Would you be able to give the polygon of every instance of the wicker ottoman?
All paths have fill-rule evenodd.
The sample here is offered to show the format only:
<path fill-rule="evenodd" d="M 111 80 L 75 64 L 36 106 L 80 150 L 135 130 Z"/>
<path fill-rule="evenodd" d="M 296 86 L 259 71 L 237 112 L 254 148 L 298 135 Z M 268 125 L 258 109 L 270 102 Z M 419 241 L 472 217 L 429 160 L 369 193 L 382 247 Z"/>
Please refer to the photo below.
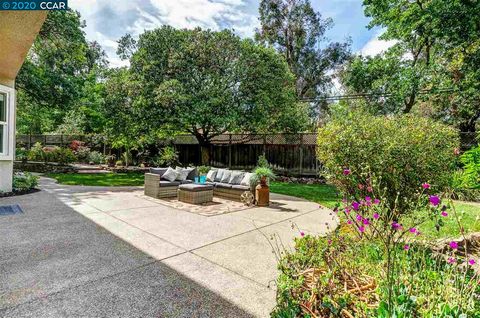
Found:
<path fill-rule="evenodd" d="M 205 184 L 184 184 L 179 186 L 178 191 L 178 200 L 184 202 L 192 204 L 201 204 L 213 201 L 213 186 Z"/>

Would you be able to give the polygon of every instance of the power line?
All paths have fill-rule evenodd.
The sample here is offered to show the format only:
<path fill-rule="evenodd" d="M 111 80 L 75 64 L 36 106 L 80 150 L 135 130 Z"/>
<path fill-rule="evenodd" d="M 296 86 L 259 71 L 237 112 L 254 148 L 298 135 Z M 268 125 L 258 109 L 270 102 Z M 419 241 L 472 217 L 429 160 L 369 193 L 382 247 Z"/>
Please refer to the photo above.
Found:
<path fill-rule="evenodd" d="M 299 100 L 301 101 L 310 102 L 331 101 L 349 100 L 360 99 L 371 97 L 372 98 L 389 97 L 395 95 L 392 93 L 361 93 L 357 94 L 337 95 L 330 96 L 311 98 L 303 98 Z M 421 90 L 417 92 L 418 95 L 422 95 L 434 93 L 438 94 L 439 93 L 447 93 L 455 91 L 453 88 L 445 88 L 443 89 L 439 89 Z"/>

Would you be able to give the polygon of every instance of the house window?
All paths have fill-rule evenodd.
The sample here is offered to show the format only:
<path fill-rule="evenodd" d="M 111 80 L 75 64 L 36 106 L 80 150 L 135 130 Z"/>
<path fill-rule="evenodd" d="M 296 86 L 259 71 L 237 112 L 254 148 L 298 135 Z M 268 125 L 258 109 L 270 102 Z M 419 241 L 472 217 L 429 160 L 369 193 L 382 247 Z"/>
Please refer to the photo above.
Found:
<path fill-rule="evenodd" d="M 0 94 L 0 154 L 4 154 L 3 155 L 7 154 L 7 149 L 8 141 L 7 143 L 8 129 L 8 125 L 7 104 L 7 94 L 1 93 Z"/>

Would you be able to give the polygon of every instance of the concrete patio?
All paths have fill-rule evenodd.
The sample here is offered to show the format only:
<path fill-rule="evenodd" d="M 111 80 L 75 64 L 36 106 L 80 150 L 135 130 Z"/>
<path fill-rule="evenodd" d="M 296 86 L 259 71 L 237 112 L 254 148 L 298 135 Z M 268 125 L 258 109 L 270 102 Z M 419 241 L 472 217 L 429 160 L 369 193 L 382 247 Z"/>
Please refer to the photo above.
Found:
<path fill-rule="evenodd" d="M 271 246 L 276 241 L 281 241 L 287 249 L 291 248 L 294 237 L 300 237 L 298 228 L 307 234 L 322 234 L 336 225 L 336 220 L 331 211 L 320 208 L 318 204 L 295 198 L 281 195 L 272 195 L 272 200 L 276 202 L 274 208 L 256 208 L 208 217 L 180 210 L 176 210 L 162 204 L 160 200 L 145 197 L 141 188 L 110 188 L 67 186 L 60 186 L 50 179 L 43 178 L 41 184 L 44 191 L 70 208 L 151 257 L 157 263 L 205 290 L 207 294 L 218 295 L 224 301 L 248 316 L 267 317 L 275 303 L 276 258 Z M 211 316 L 218 317 L 225 315 L 211 311 Z M 212 310 L 201 300 L 208 313 Z M 180 311 L 178 316 L 186 316 Z"/>

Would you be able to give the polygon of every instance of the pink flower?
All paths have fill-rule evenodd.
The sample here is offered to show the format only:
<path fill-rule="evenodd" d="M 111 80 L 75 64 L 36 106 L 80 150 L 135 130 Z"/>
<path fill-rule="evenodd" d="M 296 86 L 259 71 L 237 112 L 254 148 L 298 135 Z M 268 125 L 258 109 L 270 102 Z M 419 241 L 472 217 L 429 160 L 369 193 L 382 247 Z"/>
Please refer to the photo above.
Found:
<path fill-rule="evenodd" d="M 361 226 L 358 228 L 359 232 L 363 233 L 365 231 L 365 227 Z"/>
<path fill-rule="evenodd" d="M 358 211 L 360 206 L 360 203 L 359 203 L 355 201 L 352 203 L 352 206 L 353 210 Z"/>
<path fill-rule="evenodd" d="M 409 231 L 411 233 L 415 233 L 413 234 L 417 233 L 417 229 L 415 228 L 410 228 Z"/>
<path fill-rule="evenodd" d="M 358 214 L 357 213 L 356 218 L 358 221 L 362 221 L 362 216 Z"/>
<path fill-rule="evenodd" d="M 441 214 L 443 217 L 447 217 L 448 215 L 449 214 L 445 211 L 441 212 Z"/>
<path fill-rule="evenodd" d="M 349 220 L 348 219 L 347 224 L 351 225 L 353 223 L 351 222 L 353 221 Z"/>
<path fill-rule="evenodd" d="M 404 245 L 404 250 L 408 251 L 410 248 L 411 247 L 407 244 Z"/>
<path fill-rule="evenodd" d="M 450 248 L 454 249 L 458 249 L 458 243 L 454 241 L 451 241 L 449 245 L 450 247 Z"/>
<path fill-rule="evenodd" d="M 360 184 L 358 184 L 358 189 L 363 190 L 364 189 L 364 185 Z"/>
<path fill-rule="evenodd" d="M 343 172 L 344 175 L 350 175 L 351 172 L 350 169 L 344 169 Z"/>
<path fill-rule="evenodd" d="M 429 199 L 430 203 L 434 206 L 438 206 L 440 203 L 440 198 L 437 196 L 433 195 L 429 197 Z"/>
<path fill-rule="evenodd" d="M 367 191 L 371 193 L 372 191 L 373 193 L 373 188 L 370 186 L 368 186 L 367 189 Z"/>
<path fill-rule="evenodd" d="M 365 225 L 369 225 L 370 223 L 371 222 L 367 219 L 363 219 L 363 224 Z"/>
<path fill-rule="evenodd" d="M 332 240 L 329 239 L 327 242 L 330 246 L 332 244 Z"/>
<path fill-rule="evenodd" d="M 402 229 L 402 225 L 396 222 L 393 222 L 392 224 L 392 228 L 395 230 L 400 230 Z"/>
<path fill-rule="evenodd" d="M 367 196 L 365 197 L 365 201 L 368 201 L 366 202 L 371 201 L 371 197 Z"/>
<path fill-rule="evenodd" d="M 423 189 L 429 189 L 430 188 L 430 184 L 426 183 L 423 183 L 422 185 Z"/>
<path fill-rule="evenodd" d="M 472 266 L 477 262 L 473 259 L 471 259 L 468 261 L 469 265 L 473 265 Z"/>
<path fill-rule="evenodd" d="M 380 200 L 378 199 L 374 199 L 373 203 L 375 204 L 379 204 L 380 202 Z"/>
<path fill-rule="evenodd" d="M 305 233 L 304 232 L 300 232 L 301 237 L 304 237 L 305 235 Z"/>
<path fill-rule="evenodd" d="M 450 264 L 452 264 L 456 263 L 456 262 L 455 258 L 451 257 L 449 257 L 447 262 Z"/>
<path fill-rule="evenodd" d="M 379 219 L 379 214 L 378 213 L 374 213 L 373 218 L 375 219 Z"/>
<path fill-rule="evenodd" d="M 349 214 L 350 213 L 350 209 L 349 208 L 345 208 L 344 210 L 346 214 Z"/>
<path fill-rule="evenodd" d="M 454 150 L 454 154 L 457 155 L 461 154 L 460 153 L 460 152 L 459 148 L 455 148 Z"/>

